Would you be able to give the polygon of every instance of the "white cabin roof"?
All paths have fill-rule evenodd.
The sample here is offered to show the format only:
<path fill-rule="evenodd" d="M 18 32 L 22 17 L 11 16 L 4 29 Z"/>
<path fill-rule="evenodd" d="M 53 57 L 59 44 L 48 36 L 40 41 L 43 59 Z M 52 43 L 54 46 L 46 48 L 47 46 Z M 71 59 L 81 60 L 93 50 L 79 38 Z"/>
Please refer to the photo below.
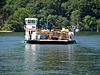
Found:
<path fill-rule="evenodd" d="M 36 18 L 25 18 L 25 20 L 39 20 Z"/>

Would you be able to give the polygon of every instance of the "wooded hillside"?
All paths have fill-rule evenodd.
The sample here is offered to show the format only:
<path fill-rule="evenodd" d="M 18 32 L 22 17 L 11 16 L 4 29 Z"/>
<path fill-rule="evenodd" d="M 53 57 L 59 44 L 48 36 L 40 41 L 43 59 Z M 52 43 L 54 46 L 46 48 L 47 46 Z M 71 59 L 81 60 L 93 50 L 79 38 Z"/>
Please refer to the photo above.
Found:
<path fill-rule="evenodd" d="M 66 27 L 72 25 L 76 26 L 78 24 L 81 30 L 90 31 L 99 31 L 100 29 L 100 0 L 0 0 L 0 19 L 1 17 L 4 21 L 4 24 L 2 25 L 0 25 L 0 30 L 6 30 L 19 31 L 23 31 L 24 25 L 24 18 L 29 17 L 37 17 L 39 20 L 38 27 L 41 28 L 45 28 L 47 23 L 47 21 L 51 23 L 54 27 Z"/>

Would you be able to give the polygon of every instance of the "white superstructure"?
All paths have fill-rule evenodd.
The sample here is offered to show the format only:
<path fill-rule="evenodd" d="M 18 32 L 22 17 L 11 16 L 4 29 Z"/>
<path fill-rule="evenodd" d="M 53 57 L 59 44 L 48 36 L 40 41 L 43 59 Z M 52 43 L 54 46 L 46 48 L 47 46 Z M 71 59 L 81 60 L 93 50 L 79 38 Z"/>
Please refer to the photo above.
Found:
<path fill-rule="evenodd" d="M 38 19 L 36 18 L 25 18 L 25 24 L 26 22 L 25 29 L 25 40 L 36 40 L 36 39 L 37 29 L 36 31 Z"/>

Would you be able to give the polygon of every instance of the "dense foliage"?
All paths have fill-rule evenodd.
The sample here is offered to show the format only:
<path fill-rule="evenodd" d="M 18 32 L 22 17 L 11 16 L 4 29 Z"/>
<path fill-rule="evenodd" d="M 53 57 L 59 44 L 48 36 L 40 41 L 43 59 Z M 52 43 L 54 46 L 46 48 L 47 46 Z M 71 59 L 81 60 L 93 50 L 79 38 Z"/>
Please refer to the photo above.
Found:
<path fill-rule="evenodd" d="M 93 31 L 98 31 L 99 33 L 100 27 L 100 0 L 0 0 L 0 16 L 2 16 L 4 20 L 4 25 L 0 25 L 1 26 L 0 29 L 3 30 L 21 31 L 23 31 L 24 25 L 25 25 L 24 20 L 24 18 L 29 17 L 37 17 L 39 20 L 38 27 L 41 28 L 45 28 L 47 25 L 47 21 L 55 27 L 66 27 L 72 25 L 77 26 L 78 23 L 80 29 L 82 30 Z"/>

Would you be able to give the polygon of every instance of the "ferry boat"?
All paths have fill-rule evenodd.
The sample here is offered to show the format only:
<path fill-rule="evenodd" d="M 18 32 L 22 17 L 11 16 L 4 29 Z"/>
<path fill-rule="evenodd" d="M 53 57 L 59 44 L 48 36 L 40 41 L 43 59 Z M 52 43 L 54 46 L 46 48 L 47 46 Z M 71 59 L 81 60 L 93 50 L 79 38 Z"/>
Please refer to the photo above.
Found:
<path fill-rule="evenodd" d="M 42 30 L 38 29 L 37 26 L 38 18 L 25 18 L 25 24 L 26 22 L 25 29 L 25 42 L 31 44 L 71 44 L 76 43 L 76 41 L 72 39 L 72 34 L 74 33 L 70 31 L 69 33 L 69 30 L 64 28 L 60 29 L 54 29 L 50 30 L 46 29 Z"/>

